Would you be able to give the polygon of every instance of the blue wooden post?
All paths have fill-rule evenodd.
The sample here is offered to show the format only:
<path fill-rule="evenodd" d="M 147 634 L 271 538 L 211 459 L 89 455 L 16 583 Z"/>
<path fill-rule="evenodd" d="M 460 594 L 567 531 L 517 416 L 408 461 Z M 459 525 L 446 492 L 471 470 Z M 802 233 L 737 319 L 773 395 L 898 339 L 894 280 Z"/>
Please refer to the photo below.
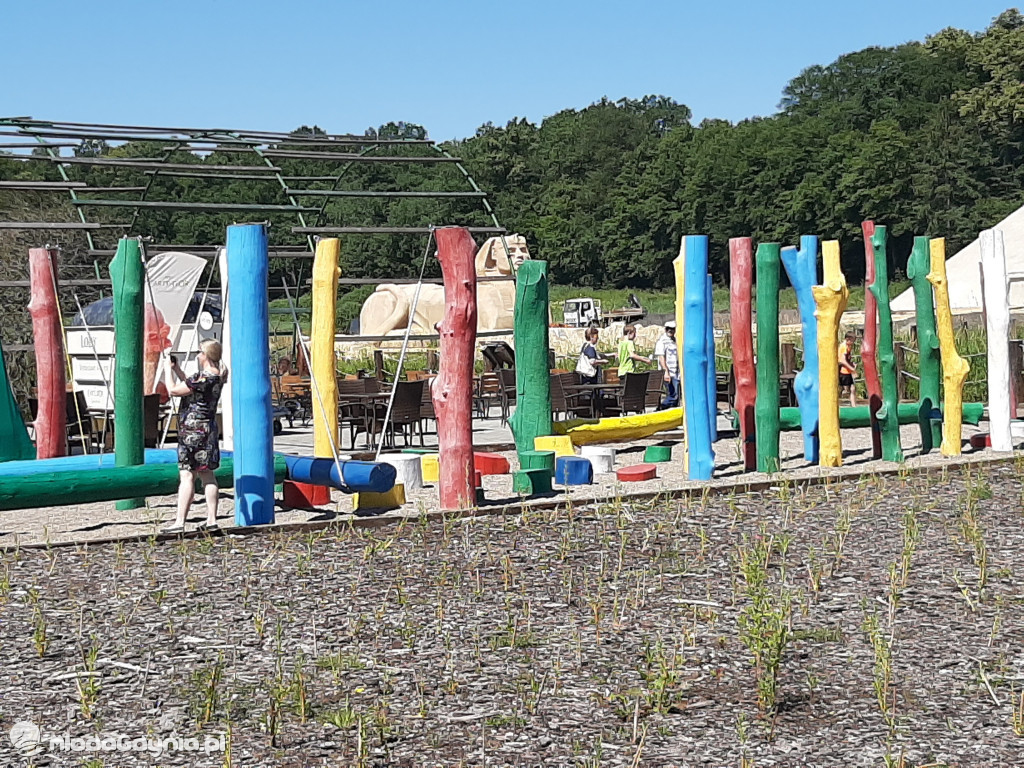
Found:
<path fill-rule="evenodd" d="M 714 336 L 713 283 L 711 275 L 707 275 L 706 306 L 706 319 L 707 323 L 706 336 L 708 368 L 707 384 L 708 388 L 708 411 L 711 443 L 717 442 L 717 389 L 715 343 Z"/>
<path fill-rule="evenodd" d="M 802 235 L 800 241 L 800 248 L 788 247 L 781 249 L 781 259 L 796 294 L 802 329 L 803 365 L 795 378 L 794 385 L 801 416 L 801 426 L 804 438 L 804 452 L 805 460 L 812 463 L 818 463 L 819 445 L 818 427 L 819 417 L 819 392 L 820 382 L 818 360 L 816 305 L 811 288 L 817 283 L 818 237 L 811 235 Z"/>
<path fill-rule="evenodd" d="M 227 253 L 229 292 L 229 333 L 234 370 L 230 370 L 234 439 L 235 523 L 240 526 L 274 523 L 274 459 L 269 347 L 268 259 L 266 228 L 261 224 L 244 224 L 227 227 Z"/>
<path fill-rule="evenodd" d="M 707 298 L 708 284 L 708 236 L 697 235 L 684 237 L 683 254 L 685 275 L 684 290 L 684 327 L 677 330 L 682 332 L 682 357 L 685 411 L 689 444 L 687 448 L 688 458 L 687 477 L 691 480 L 711 480 L 714 464 L 714 454 L 712 448 L 712 435 L 709 424 L 708 380 L 709 376 L 707 332 L 710 308 Z"/>

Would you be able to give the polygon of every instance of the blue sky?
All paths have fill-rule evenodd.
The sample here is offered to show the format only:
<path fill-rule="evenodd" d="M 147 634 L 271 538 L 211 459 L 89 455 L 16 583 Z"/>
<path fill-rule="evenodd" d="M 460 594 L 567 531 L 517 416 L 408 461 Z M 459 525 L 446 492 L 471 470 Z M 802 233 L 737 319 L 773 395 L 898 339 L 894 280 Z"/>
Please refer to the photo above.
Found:
<path fill-rule="evenodd" d="M 866 0 L 836 4 L 827 0 L 759 0 L 591 2 L 524 0 L 519 2 L 370 0 L 238 1 L 153 0 L 0 0 L 0 116 L 25 115 L 50 120 L 287 131 L 303 124 L 316 124 L 334 133 L 357 132 L 395 119 L 422 124 L 438 140 L 470 136 L 485 121 L 501 125 L 515 116 L 537 121 L 564 108 L 582 108 L 604 96 L 614 99 L 661 93 L 691 107 L 696 122 L 707 116 L 735 120 L 774 112 L 785 83 L 810 64 L 827 64 L 847 51 L 917 40 L 948 26 L 980 31 L 1009 4 L 1008 0 Z"/>

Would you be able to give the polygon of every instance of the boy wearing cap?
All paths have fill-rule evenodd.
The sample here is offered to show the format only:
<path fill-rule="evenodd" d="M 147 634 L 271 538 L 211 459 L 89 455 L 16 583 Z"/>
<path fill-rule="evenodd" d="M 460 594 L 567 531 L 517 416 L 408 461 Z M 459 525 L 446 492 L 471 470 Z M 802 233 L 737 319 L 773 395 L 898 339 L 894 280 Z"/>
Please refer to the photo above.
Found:
<path fill-rule="evenodd" d="M 659 369 L 663 372 L 666 394 L 660 405 L 661 409 L 678 407 L 680 399 L 679 384 L 679 369 L 678 352 L 675 337 L 676 325 L 675 321 L 671 320 L 665 323 L 664 332 L 657 342 L 655 348 L 655 356 L 658 361 Z"/>

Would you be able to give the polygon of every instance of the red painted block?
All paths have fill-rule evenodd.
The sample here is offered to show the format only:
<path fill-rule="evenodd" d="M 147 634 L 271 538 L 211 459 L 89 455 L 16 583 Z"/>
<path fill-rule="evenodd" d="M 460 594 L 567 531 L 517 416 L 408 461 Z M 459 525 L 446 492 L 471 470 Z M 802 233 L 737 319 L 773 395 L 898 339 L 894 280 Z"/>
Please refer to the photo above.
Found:
<path fill-rule="evenodd" d="M 970 437 L 970 444 L 974 449 L 991 448 L 991 437 L 989 433 L 978 433 Z"/>
<path fill-rule="evenodd" d="M 474 458 L 475 470 L 484 475 L 496 475 L 509 473 L 510 469 L 509 460 L 500 454 L 487 452 L 474 452 Z"/>
<path fill-rule="evenodd" d="M 482 489 L 482 481 L 483 473 L 479 470 L 474 470 L 474 477 L 475 481 L 474 485 L 475 489 Z"/>
<path fill-rule="evenodd" d="M 616 472 L 617 479 L 623 482 L 636 482 L 654 479 L 657 477 L 657 469 L 656 465 L 647 463 L 641 463 L 617 469 Z"/>
<path fill-rule="evenodd" d="M 315 507 L 331 503 L 330 487 L 294 482 L 286 479 L 283 484 L 283 502 L 285 506 L 299 509 Z"/>

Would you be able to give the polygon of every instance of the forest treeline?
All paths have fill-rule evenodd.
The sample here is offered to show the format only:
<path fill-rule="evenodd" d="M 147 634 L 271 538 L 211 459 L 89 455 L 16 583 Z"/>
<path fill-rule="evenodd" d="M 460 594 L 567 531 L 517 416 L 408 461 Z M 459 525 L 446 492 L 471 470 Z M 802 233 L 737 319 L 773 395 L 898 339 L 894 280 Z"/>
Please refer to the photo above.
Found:
<path fill-rule="evenodd" d="M 672 284 L 671 264 L 684 234 L 702 233 L 711 236 L 711 271 L 717 283 L 728 282 L 728 238 L 749 235 L 757 242 L 795 243 L 804 232 L 842 241 L 843 268 L 852 283 L 864 274 L 860 222 L 868 217 L 890 226 L 892 270 L 903 270 L 913 235 L 946 236 L 951 254 L 1024 202 L 1024 16 L 1008 9 L 980 34 L 947 28 L 922 42 L 858 51 L 799 73 L 785 88 L 776 114 L 735 123 L 708 119 L 694 126 L 690 108 L 666 96 L 600 101 L 582 110 L 565 110 L 536 123 L 516 118 L 504 126 L 484 125 L 471 137 L 441 147 L 461 159 L 479 186 L 486 191 L 503 227 L 525 235 L 535 258 L 547 259 L 554 282 L 590 286 L 656 288 Z M 413 225 L 455 223 L 490 224 L 478 201 L 413 199 L 331 200 L 323 223 Z M 392 277 L 417 275 L 426 238 L 350 236 L 343 246 L 343 272 L 349 276 Z M 467 189 L 467 182 L 453 165 L 356 163 L 341 187 L 416 190 Z M 283 203 L 281 186 L 238 179 L 187 179 L 156 176 L 150 198 Z M 134 229 L 161 243 L 218 243 L 234 215 L 142 211 Z M 73 166 L 71 176 L 99 186 L 139 182 L 121 168 Z M 53 165 L 0 159 L 0 178 L 57 178 Z M 74 152 L 118 156 L 152 156 L 163 149 L 139 142 L 114 147 L 93 141 Z M 313 177 L 332 173 L 332 165 L 314 160 L 282 159 L 283 173 Z M 252 156 L 215 152 L 202 157 L 185 153 L 168 157 L 173 162 L 252 164 Z M 303 243 L 289 231 L 295 218 L 273 216 L 272 242 Z M 392 123 L 375 131 L 382 136 L 422 136 L 421 126 Z M 43 203 L 21 196 L 15 202 L 38 217 Z M 14 206 L 9 192 L 0 198 L 0 209 Z M 279 263 L 276 271 L 295 271 L 295 263 Z M 381 151 L 399 154 L 414 150 L 401 147 Z"/>

